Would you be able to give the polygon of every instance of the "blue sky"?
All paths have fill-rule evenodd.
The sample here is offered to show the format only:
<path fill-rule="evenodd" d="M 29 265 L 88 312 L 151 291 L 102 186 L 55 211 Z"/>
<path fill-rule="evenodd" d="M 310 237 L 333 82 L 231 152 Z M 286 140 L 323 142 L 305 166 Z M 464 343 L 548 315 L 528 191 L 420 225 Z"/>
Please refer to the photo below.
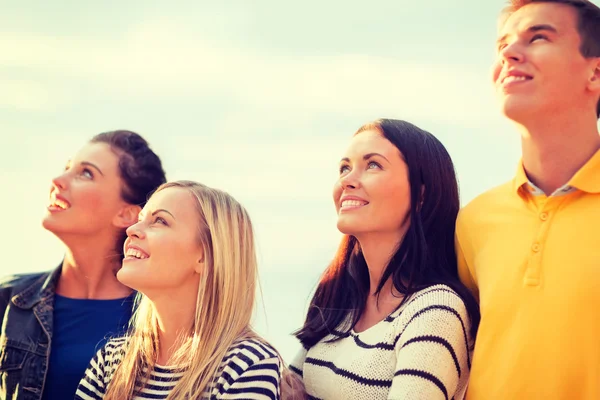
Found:
<path fill-rule="evenodd" d="M 257 328 L 289 358 L 297 351 L 295 341 L 287 335 L 302 324 L 305 307 L 320 273 L 332 257 L 340 237 L 336 229 L 331 190 L 337 174 L 337 164 L 353 132 L 363 123 L 379 117 L 406 119 L 432 132 L 449 148 L 458 172 L 463 202 L 512 176 L 519 158 L 519 138 L 515 129 L 499 114 L 488 73 L 494 58 L 496 18 L 504 3 L 499 1 L 384 1 L 358 2 L 309 0 L 294 4 L 269 0 L 212 2 L 201 1 L 161 2 L 134 1 L 19 3 L 0 0 L 0 130 L 2 137 L 0 160 L 4 189 L 0 204 L 6 212 L 1 244 L 5 260 L 2 274 L 46 270 L 61 262 L 62 244 L 40 226 L 51 178 L 62 169 L 67 159 L 95 133 L 121 128 L 134 130 L 145 136 L 163 160 L 169 179 L 193 179 L 231 192 L 250 210 L 258 235 L 264 303 L 257 314 Z"/>

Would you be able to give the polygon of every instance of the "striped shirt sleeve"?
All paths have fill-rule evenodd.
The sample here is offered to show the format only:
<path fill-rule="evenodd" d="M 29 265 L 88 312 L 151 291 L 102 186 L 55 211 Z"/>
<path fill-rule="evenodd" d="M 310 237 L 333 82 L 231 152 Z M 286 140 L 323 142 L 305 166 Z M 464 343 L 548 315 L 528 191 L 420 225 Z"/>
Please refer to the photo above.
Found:
<path fill-rule="evenodd" d="M 233 347 L 225 358 L 217 384 L 217 399 L 276 400 L 280 399 L 280 385 L 282 370 L 282 363 L 277 353 L 269 346 L 257 340 L 246 340 Z"/>
<path fill-rule="evenodd" d="M 105 386 L 106 379 L 105 378 L 105 369 L 106 347 L 104 347 L 99 350 L 91 361 L 85 373 L 78 386 L 75 396 L 75 400 L 91 400 L 102 399 L 104 396 L 106 387 Z"/>
<path fill-rule="evenodd" d="M 420 398 L 432 400 L 448 400 L 454 398 L 457 390 L 460 378 L 464 374 L 469 374 L 470 365 L 469 342 L 469 320 L 464 302 L 455 294 L 448 294 L 442 298 L 439 298 L 437 302 L 426 307 L 417 309 L 400 336 L 395 346 L 397 357 L 397 362 L 394 376 L 388 399 L 413 399 Z"/>

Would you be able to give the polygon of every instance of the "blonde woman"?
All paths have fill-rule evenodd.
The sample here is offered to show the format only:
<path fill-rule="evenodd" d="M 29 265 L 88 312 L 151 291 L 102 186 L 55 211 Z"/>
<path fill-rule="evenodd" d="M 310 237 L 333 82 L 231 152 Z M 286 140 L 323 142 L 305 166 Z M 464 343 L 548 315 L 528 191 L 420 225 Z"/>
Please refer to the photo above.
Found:
<path fill-rule="evenodd" d="M 126 257 L 117 277 L 122 283 L 142 293 L 128 336 L 111 340 L 94 357 L 78 387 L 76 399 L 253 399 L 278 399 L 282 365 L 276 350 L 255 334 L 250 326 L 255 297 L 257 270 L 252 224 L 246 211 L 237 201 L 224 192 L 190 181 L 179 181 L 162 185 L 152 196 L 140 214 L 138 223 L 128 228 L 125 249 Z"/>

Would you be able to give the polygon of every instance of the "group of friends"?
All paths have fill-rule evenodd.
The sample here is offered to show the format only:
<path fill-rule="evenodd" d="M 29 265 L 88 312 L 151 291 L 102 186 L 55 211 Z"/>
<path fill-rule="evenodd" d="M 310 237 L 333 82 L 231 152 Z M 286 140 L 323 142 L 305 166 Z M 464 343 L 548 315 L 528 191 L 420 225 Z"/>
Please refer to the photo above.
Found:
<path fill-rule="evenodd" d="M 332 188 L 338 228 L 344 235 L 338 250 L 316 287 L 303 325 L 294 333 L 303 348 L 288 366 L 276 349 L 250 327 L 257 285 L 257 261 L 252 222 L 246 209 L 227 192 L 192 181 L 167 182 L 160 159 L 138 133 L 122 130 L 97 134 L 70 159 L 63 173 L 52 180 L 49 205 L 42 224 L 67 246 L 63 262 L 50 272 L 5 277 L 0 283 L 0 397 L 13 400 L 111 399 L 474 399 L 600 399 L 600 296 L 600 8 L 586 0 L 513 0 L 501 14 L 493 79 L 503 113 L 515 123 L 521 135 L 522 159 L 512 180 L 478 196 L 459 211 L 459 191 L 452 161 L 444 146 L 431 133 L 403 120 L 382 119 L 363 125 L 352 137 L 339 165 L 339 177 Z"/>

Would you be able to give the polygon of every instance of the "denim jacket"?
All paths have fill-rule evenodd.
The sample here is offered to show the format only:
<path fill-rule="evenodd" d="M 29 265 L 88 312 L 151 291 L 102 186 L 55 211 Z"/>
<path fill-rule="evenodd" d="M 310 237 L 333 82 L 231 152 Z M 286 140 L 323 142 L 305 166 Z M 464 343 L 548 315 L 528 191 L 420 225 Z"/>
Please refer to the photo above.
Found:
<path fill-rule="evenodd" d="M 53 313 L 54 295 L 61 269 L 60 265 L 56 270 L 43 273 L 11 276 L 0 280 L 0 314 L 1 318 L 0 345 L 0 399 L 19 400 L 41 400 L 49 361 L 53 327 Z"/>

